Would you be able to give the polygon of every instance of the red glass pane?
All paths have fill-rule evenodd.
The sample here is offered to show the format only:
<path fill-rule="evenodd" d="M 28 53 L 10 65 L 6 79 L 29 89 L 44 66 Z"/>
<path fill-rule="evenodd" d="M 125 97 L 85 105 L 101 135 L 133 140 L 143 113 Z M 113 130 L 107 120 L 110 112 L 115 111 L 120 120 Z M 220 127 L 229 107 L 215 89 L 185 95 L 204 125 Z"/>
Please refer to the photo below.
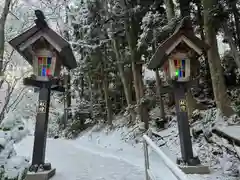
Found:
<path fill-rule="evenodd" d="M 174 62 L 175 67 L 177 67 L 178 63 L 177 59 L 176 61 L 175 59 Z"/>
<path fill-rule="evenodd" d="M 47 76 L 51 75 L 51 72 L 49 68 L 46 70 L 46 72 Z"/>
<path fill-rule="evenodd" d="M 38 64 L 42 64 L 42 57 L 38 57 Z"/>
<path fill-rule="evenodd" d="M 164 71 L 167 72 L 168 70 L 168 64 L 165 64 L 164 67 Z"/>

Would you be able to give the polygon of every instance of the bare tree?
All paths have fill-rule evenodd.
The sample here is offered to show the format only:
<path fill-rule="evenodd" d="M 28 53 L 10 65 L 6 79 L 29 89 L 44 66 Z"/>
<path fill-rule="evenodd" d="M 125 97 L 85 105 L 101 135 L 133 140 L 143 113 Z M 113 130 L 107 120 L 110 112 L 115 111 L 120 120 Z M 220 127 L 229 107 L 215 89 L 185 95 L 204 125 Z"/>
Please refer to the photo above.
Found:
<path fill-rule="evenodd" d="M 4 51 L 5 35 L 5 27 L 7 16 L 8 15 L 11 2 L 11 0 L 5 0 L 5 4 L 1 15 L 0 22 L 0 76 L 3 76 L 3 67 Z"/>

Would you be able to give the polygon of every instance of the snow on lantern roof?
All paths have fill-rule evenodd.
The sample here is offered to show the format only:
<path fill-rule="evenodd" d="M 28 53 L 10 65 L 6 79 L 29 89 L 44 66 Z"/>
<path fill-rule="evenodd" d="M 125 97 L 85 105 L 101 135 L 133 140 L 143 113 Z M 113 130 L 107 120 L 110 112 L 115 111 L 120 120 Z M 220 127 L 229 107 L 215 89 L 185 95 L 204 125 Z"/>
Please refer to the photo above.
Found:
<path fill-rule="evenodd" d="M 157 49 L 155 53 L 147 65 L 148 70 L 149 69 L 156 69 L 162 66 L 168 59 L 172 52 L 182 43 L 192 50 L 199 56 L 201 56 L 209 47 L 207 44 L 196 36 L 192 32 L 188 31 L 186 24 L 188 19 L 187 18 L 183 18 L 173 34 L 160 45 Z"/>
<path fill-rule="evenodd" d="M 40 26 L 37 19 L 36 21 L 35 19 L 36 25 L 19 35 L 10 41 L 9 42 L 10 45 L 20 54 L 32 65 L 33 65 L 33 55 L 31 46 L 36 42 L 41 39 L 43 39 L 49 43 L 54 49 L 58 54 L 59 58 L 58 58 L 62 63 L 65 66 L 70 69 L 73 69 L 77 67 L 76 59 L 75 58 L 70 45 L 69 43 L 53 30 L 50 28 L 48 26 L 45 21 L 43 19 L 42 22 L 45 22 L 44 26 Z"/>

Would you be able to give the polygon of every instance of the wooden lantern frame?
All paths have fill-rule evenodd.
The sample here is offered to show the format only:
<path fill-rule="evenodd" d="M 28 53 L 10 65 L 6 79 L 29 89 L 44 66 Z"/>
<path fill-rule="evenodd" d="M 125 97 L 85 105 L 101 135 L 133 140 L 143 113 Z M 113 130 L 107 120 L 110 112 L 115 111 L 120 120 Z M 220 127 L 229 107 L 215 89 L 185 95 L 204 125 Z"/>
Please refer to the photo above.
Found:
<path fill-rule="evenodd" d="M 9 43 L 19 54 L 23 56 L 23 57 L 33 68 L 34 75 L 35 75 L 37 80 L 42 81 L 48 81 L 50 78 L 39 76 L 38 71 L 37 56 L 49 56 L 54 57 L 55 63 L 54 68 L 50 69 L 54 72 L 52 75 L 55 79 L 59 76 L 60 72 L 62 66 L 68 69 L 73 69 L 77 67 L 77 63 L 72 50 L 70 44 L 58 34 L 49 27 L 47 25 L 43 27 L 36 25 L 9 41 Z"/>
<path fill-rule="evenodd" d="M 196 36 L 195 35 L 192 30 L 189 30 L 187 24 L 187 20 L 185 17 L 176 28 L 172 35 L 169 37 L 159 45 L 156 51 L 153 56 L 150 60 L 147 65 L 147 68 L 155 71 L 159 69 L 166 69 L 168 68 L 168 72 L 165 70 L 166 74 L 166 79 L 170 80 L 174 80 L 178 82 L 185 82 L 190 81 L 192 80 L 191 73 L 192 75 L 190 64 L 194 63 L 198 58 L 204 54 L 209 48 L 208 44 L 207 44 Z M 181 59 L 184 58 L 187 63 L 186 62 L 185 73 L 186 78 L 176 78 L 175 71 L 175 69 L 173 61 L 175 59 Z"/>

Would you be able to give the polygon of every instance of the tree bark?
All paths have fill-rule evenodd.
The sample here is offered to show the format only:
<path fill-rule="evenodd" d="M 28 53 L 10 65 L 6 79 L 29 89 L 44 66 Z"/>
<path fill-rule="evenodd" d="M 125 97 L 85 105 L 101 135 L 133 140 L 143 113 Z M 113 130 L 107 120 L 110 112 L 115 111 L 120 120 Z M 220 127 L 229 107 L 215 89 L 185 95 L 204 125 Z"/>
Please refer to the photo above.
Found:
<path fill-rule="evenodd" d="M 119 45 L 116 39 L 113 39 L 113 47 L 116 57 L 118 70 L 120 75 L 121 80 L 123 85 L 124 91 L 125 96 L 129 110 L 131 116 L 130 119 L 131 122 L 134 122 L 136 117 L 134 110 L 132 108 L 133 103 L 132 100 L 132 95 L 131 86 L 128 85 L 133 82 L 130 81 L 130 83 L 129 82 L 127 79 L 126 74 L 124 70 L 124 63 L 120 55 L 120 52 Z"/>
<path fill-rule="evenodd" d="M 231 50 L 232 55 L 238 68 L 240 68 L 240 59 L 236 44 L 235 43 L 233 39 L 232 35 L 229 30 L 228 26 L 226 22 L 223 22 L 222 25 L 225 36 L 226 37 Z"/>
<path fill-rule="evenodd" d="M 204 24 L 202 14 L 202 6 L 200 1 L 198 1 L 196 2 L 197 10 L 197 19 L 199 24 L 200 34 L 202 40 L 205 41 L 204 29 L 203 25 L 204 27 Z"/>
<path fill-rule="evenodd" d="M 217 106 L 225 116 L 229 116 L 233 114 L 234 113 L 232 107 L 231 109 L 231 104 L 229 99 L 227 95 L 226 86 L 224 82 L 224 79 L 218 49 L 216 34 L 217 34 L 215 27 L 211 20 L 213 19 L 210 12 L 217 4 L 217 0 L 202 0 L 204 9 L 204 23 L 206 35 L 206 40 L 210 48 L 207 53 L 208 57 L 208 61 L 211 75 L 212 81 L 213 90 L 216 103 Z"/>
<path fill-rule="evenodd" d="M 165 113 L 164 104 L 162 98 L 161 90 L 162 88 L 162 84 L 161 79 L 159 73 L 159 69 L 156 69 L 155 72 L 156 83 L 156 87 L 157 103 L 159 105 L 160 113 L 159 115 L 161 120 L 165 120 Z M 156 41 L 155 41 L 152 46 L 153 50 L 154 53 L 156 51 L 157 43 Z M 156 38 L 155 31 L 153 31 L 153 36 L 155 40 Z"/>
<path fill-rule="evenodd" d="M 65 110 L 65 123 L 68 123 L 66 122 L 68 119 L 69 115 L 70 111 L 69 113 L 69 109 L 71 106 L 71 97 L 72 99 L 71 90 L 71 80 L 70 69 L 67 69 L 67 75 L 64 77 L 66 77 L 65 86 L 65 93 L 64 104 L 66 109 L 67 107 L 67 110 Z M 66 4 L 65 6 L 65 13 L 66 11 L 65 18 L 65 24 L 67 25 L 69 21 L 68 16 L 69 7 Z M 64 30 L 62 34 L 63 38 L 64 36 L 67 41 L 70 41 L 70 38 L 68 30 L 64 29 Z"/>
<path fill-rule="evenodd" d="M 160 119 L 165 120 L 165 115 L 164 104 L 162 98 L 161 92 L 162 84 L 159 74 L 158 70 L 156 70 L 155 73 L 156 81 L 156 85 L 158 100 L 157 102 L 159 103 L 160 115 Z"/>
<path fill-rule="evenodd" d="M 108 125 L 112 125 L 113 114 L 112 111 L 112 104 L 109 98 L 109 90 L 108 81 L 105 75 L 104 74 L 103 82 L 102 80 L 103 85 L 104 97 L 106 105 L 107 113 L 107 119 Z"/>
<path fill-rule="evenodd" d="M 91 118 L 94 120 L 95 119 L 94 114 L 93 102 L 94 103 L 93 97 L 93 93 L 91 77 L 88 75 L 87 78 L 88 85 L 88 89 L 90 100 L 90 108 Z"/>
<path fill-rule="evenodd" d="M 166 8 L 166 13 L 168 21 L 169 21 L 173 18 L 175 17 L 175 13 L 173 0 L 164 0 L 164 1 Z"/>
<path fill-rule="evenodd" d="M 4 71 L 3 70 L 3 61 L 4 51 L 5 35 L 5 25 L 8 13 L 9 13 L 10 3 L 11 5 L 11 0 L 5 0 L 5 3 L 2 14 L 1 13 L 0 24 L 0 76 L 3 76 Z"/>
<path fill-rule="evenodd" d="M 164 2 L 166 6 L 166 13 L 168 22 L 170 22 L 175 16 L 175 12 L 173 0 L 164 0 Z M 174 105 L 175 102 L 174 93 L 168 93 L 168 105 L 170 106 Z"/>
<path fill-rule="evenodd" d="M 144 98 L 144 89 L 142 77 L 142 65 L 140 64 L 139 63 L 141 57 L 138 51 L 137 50 L 137 33 L 135 28 L 137 28 L 134 26 L 138 26 L 133 18 L 132 17 L 130 21 L 126 20 L 125 20 L 124 24 L 126 32 L 127 39 L 131 54 L 131 64 L 133 76 L 134 87 L 135 89 L 136 99 L 138 107 L 138 112 L 140 116 L 141 121 L 144 122 L 145 126 L 146 131 L 147 130 L 149 126 L 149 117 L 148 110 L 146 104 L 142 102 L 142 98 Z"/>
<path fill-rule="evenodd" d="M 106 70 L 107 68 L 106 59 L 103 58 L 103 55 L 100 49 L 98 51 L 98 56 L 96 57 L 100 58 L 101 64 L 101 73 L 103 89 L 104 93 L 104 97 L 106 106 L 107 114 L 107 119 L 108 125 L 112 125 L 113 116 L 112 103 L 110 99 L 109 88 L 108 76 L 108 72 Z M 103 53 L 106 53 L 106 50 L 104 46 L 104 48 Z"/>
<path fill-rule="evenodd" d="M 70 103 L 69 100 L 69 96 L 70 84 L 69 80 L 70 76 L 69 74 L 65 74 L 64 77 L 64 85 L 65 89 L 64 96 L 64 115 L 63 128 L 66 128 L 67 123 L 69 115 L 69 109 L 70 111 L 69 107 L 71 106 L 71 95 L 70 98 Z"/>
<path fill-rule="evenodd" d="M 124 69 L 124 65 L 120 55 L 119 50 L 118 44 L 116 39 L 114 39 L 113 42 L 113 46 L 116 57 L 118 70 L 120 75 L 121 80 L 123 84 L 124 90 L 125 95 L 126 99 L 128 105 L 132 105 L 132 98 L 130 94 L 131 93 L 128 87 L 128 82 L 125 75 Z"/>
<path fill-rule="evenodd" d="M 238 44 L 238 48 L 240 49 L 240 28 L 239 13 L 236 5 L 237 1 L 232 1 L 234 2 L 230 2 L 230 6 L 231 6 L 233 12 L 231 13 L 233 13 L 234 21 L 235 21 L 236 33 L 237 39 L 236 44 Z"/>

